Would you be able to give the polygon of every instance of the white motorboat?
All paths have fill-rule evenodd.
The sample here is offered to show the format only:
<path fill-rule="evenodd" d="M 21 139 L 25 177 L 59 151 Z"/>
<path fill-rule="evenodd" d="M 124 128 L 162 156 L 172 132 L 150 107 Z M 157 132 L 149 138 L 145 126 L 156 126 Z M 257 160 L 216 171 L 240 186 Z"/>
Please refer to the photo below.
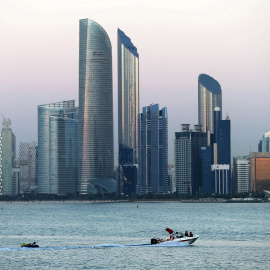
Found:
<path fill-rule="evenodd" d="M 185 245 L 189 245 L 194 243 L 199 237 L 199 235 L 193 235 L 191 231 L 189 234 L 186 230 L 185 234 L 177 232 L 175 232 L 169 228 L 166 228 L 166 230 L 169 234 L 169 237 L 164 239 L 165 238 L 153 238 L 151 239 L 151 243 L 152 245 L 161 244 L 172 245 L 179 245 L 177 244 Z"/>

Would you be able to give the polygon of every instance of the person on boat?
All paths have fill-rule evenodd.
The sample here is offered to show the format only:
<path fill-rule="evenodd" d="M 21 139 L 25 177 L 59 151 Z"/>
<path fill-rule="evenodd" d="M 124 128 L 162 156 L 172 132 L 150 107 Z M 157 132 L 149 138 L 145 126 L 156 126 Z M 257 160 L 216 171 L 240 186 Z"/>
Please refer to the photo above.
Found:
<path fill-rule="evenodd" d="M 193 235 L 191 231 L 189 236 L 192 237 L 193 237 Z"/>
<path fill-rule="evenodd" d="M 185 236 L 188 236 L 188 232 L 186 230 L 185 232 Z"/>

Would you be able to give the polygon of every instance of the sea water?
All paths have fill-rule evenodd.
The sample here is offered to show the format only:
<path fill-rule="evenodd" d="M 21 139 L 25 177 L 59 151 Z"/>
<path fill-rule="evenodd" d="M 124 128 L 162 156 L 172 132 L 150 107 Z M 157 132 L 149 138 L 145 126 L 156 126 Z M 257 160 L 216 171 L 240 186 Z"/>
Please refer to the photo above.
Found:
<path fill-rule="evenodd" d="M 0 203 L 0 269 L 269 269 L 270 257 L 270 203 L 237 203 L 233 204 L 219 203 L 192 203 L 170 202 L 103 203 L 53 202 L 47 203 L 43 202 L 27 203 Z M 155 245 L 149 245 L 151 237 L 166 237 L 166 227 L 182 232 L 187 230 L 201 236 L 192 246 L 176 246 L 172 247 Z M 34 249 L 20 247 L 21 243 L 35 242 L 41 247 Z"/>

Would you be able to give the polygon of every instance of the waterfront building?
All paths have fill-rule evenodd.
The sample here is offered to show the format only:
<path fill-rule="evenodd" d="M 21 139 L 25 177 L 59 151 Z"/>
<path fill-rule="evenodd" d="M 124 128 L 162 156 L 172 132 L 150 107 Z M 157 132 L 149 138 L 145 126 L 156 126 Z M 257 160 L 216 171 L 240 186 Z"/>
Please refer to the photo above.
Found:
<path fill-rule="evenodd" d="M 261 143 L 261 152 L 270 152 L 270 131 L 266 132 L 265 132 L 262 138 Z"/>
<path fill-rule="evenodd" d="M 182 124 L 182 128 L 181 132 L 175 132 L 175 162 L 176 184 L 176 192 L 183 195 L 193 195 L 202 193 L 202 170 L 201 147 L 207 146 L 207 137 L 206 133 L 202 131 L 200 125 L 195 125 L 194 130 L 190 130 L 190 124 Z"/>
<path fill-rule="evenodd" d="M 168 167 L 168 185 L 170 193 L 172 194 L 176 192 L 176 182 L 175 169 L 175 165 L 171 164 L 169 164 Z"/>
<path fill-rule="evenodd" d="M 137 192 L 139 194 L 153 193 L 156 194 L 163 194 L 168 192 L 167 180 L 168 174 L 168 129 L 167 108 L 165 107 L 159 110 L 159 104 L 153 104 L 143 108 L 143 112 L 139 116 L 139 182 Z"/>
<path fill-rule="evenodd" d="M 120 194 L 127 195 L 132 195 L 136 194 L 137 187 L 138 183 L 139 171 L 138 164 L 126 164 L 119 167 L 121 171 L 120 170 L 121 179 L 120 183 L 121 187 L 120 190 Z"/>
<path fill-rule="evenodd" d="M 264 189 L 265 190 L 270 190 L 270 153 L 268 152 L 251 152 L 250 155 L 251 176 L 251 191 L 254 193 L 259 193 L 263 194 Z"/>
<path fill-rule="evenodd" d="M 138 166 L 134 164 L 138 164 L 138 125 L 139 103 L 139 55 L 136 48 L 133 44 L 128 36 L 126 36 L 124 32 L 118 29 L 117 33 L 118 47 L 118 132 L 119 154 L 119 188 L 118 192 L 121 194 L 128 195 L 135 192 L 138 179 Z M 126 184 L 128 178 L 129 179 L 130 184 Z M 132 184 L 130 181 L 136 181 Z"/>
<path fill-rule="evenodd" d="M 211 145 L 208 146 L 201 149 L 202 160 L 203 168 L 202 172 L 203 186 L 203 194 L 227 194 L 231 193 L 231 143 L 230 120 L 227 115 L 226 120 L 221 120 L 221 112 L 219 107 L 214 108 L 213 123 L 213 128 L 214 132 L 211 141 Z"/>
<path fill-rule="evenodd" d="M 208 75 L 204 74 L 200 74 L 198 78 L 198 122 L 202 127 L 202 131 L 205 132 L 209 131 L 210 133 L 214 133 L 214 121 L 213 116 L 214 118 L 214 108 L 219 106 L 220 110 L 220 118 L 222 118 L 222 92 L 220 84 L 213 78 Z"/>
<path fill-rule="evenodd" d="M 21 142 L 19 148 L 20 171 L 20 183 L 19 190 L 20 188 L 20 193 L 30 193 L 30 191 L 37 191 L 38 185 L 37 169 L 38 163 L 38 143 L 36 142 L 29 143 L 25 142 Z"/>
<path fill-rule="evenodd" d="M 133 149 L 134 159 L 134 163 L 138 163 L 138 125 L 139 103 L 139 55 L 136 48 L 133 44 L 128 36 L 126 36 L 124 32 L 118 29 L 117 33 L 118 45 L 118 139 L 119 145 Z M 119 148 L 119 152 L 122 150 Z"/>
<path fill-rule="evenodd" d="M 14 165 L 12 169 L 12 195 L 15 196 L 19 194 L 20 192 L 20 164 L 19 159 L 14 159 Z"/>
<path fill-rule="evenodd" d="M 72 100 L 42 105 L 38 106 L 38 193 L 55 194 L 61 195 L 69 193 L 75 193 L 77 189 L 78 171 L 78 108 L 75 108 L 75 101 Z"/>
<path fill-rule="evenodd" d="M 113 130 L 113 100 L 112 77 L 112 50 L 110 40 L 105 30 L 97 23 L 89 19 L 80 19 L 79 40 L 79 128 L 79 177 L 78 190 L 80 194 L 103 192 L 102 189 L 108 192 L 116 192 L 116 182 L 114 179 L 114 153 Z"/>
<path fill-rule="evenodd" d="M 241 193 L 248 193 L 251 191 L 250 186 L 250 161 L 249 156 L 247 157 L 234 157 L 233 160 L 233 192 L 234 194 Z"/>
<path fill-rule="evenodd" d="M 14 160 L 16 156 L 16 138 L 12 131 L 11 127 L 11 123 L 10 119 L 3 118 L 3 123 L 2 132 L 0 135 L 0 195 L 7 195 L 11 196 L 13 195 L 12 190 L 13 190 L 12 183 L 12 169 L 14 164 Z"/>

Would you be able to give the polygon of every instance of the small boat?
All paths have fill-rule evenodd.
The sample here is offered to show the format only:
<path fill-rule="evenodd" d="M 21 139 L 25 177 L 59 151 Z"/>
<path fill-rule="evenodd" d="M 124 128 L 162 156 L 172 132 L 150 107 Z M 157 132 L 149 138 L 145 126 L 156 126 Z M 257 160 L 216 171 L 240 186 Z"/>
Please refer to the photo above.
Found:
<path fill-rule="evenodd" d="M 189 235 L 186 230 L 185 234 L 177 232 L 174 232 L 172 229 L 168 228 L 164 229 L 169 233 L 169 237 L 165 239 L 159 238 L 153 238 L 151 239 L 151 243 L 152 245 L 166 243 L 166 245 L 169 244 L 173 245 L 182 244 L 187 244 L 189 245 L 194 243 L 199 237 L 199 235 L 193 235 L 190 231 Z"/>
<path fill-rule="evenodd" d="M 21 244 L 21 247 L 34 248 L 39 248 L 39 247 L 36 243 L 36 242 L 27 244 L 25 243 Z"/>

